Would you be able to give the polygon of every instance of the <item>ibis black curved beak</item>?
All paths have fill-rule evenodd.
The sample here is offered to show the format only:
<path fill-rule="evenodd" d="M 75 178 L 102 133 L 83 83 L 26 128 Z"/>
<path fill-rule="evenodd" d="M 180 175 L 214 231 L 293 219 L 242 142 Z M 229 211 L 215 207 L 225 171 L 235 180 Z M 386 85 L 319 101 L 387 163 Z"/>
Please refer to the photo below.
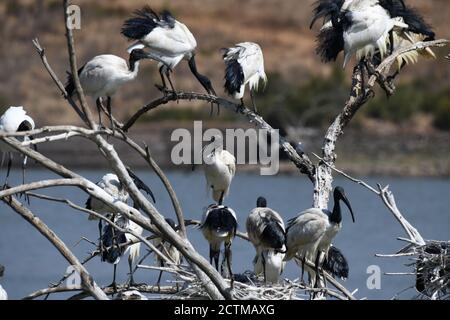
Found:
<path fill-rule="evenodd" d="M 342 201 L 345 203 L 349 210 L 352 217 L 353 223 L 355 223 L 355 219 L 353 210 L 352 209 L 351 205 L 348 199 L 344 193 L 342 193 L 341 196 Z"/>
<path fill-rule="evenodd" d="M 193 74 L 208 93 L 208 94 L 212 95 L 217 96 L 215 91 L 210 80 L 210 79 L 203 75 L 198 72 L 195 59 L 195 55 L 192 55 L 192 56 L 189 61 L 189 65 L 190 69 Z"/>

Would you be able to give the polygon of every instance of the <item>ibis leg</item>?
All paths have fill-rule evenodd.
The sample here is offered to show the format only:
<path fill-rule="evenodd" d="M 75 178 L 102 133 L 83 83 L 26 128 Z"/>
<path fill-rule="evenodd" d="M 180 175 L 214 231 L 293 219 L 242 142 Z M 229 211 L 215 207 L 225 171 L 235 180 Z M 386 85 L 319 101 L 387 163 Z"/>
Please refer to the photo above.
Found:
<path fill-rule="evenodd" d="M 113 279 L 112 286 L 115 294 L 116 293 L 117 293 L 116 275 L 116 272 L 117 266 L 115 263 L 113 269 Z"/>
<path fill-rule="evenodd" d="M 98 98 L 96 101 L 97 110 L 98 112 L 98 116 L 99 126 L 102 127 L 102 118 L 101 120 L 102 105 L 101 98 Z"/>
<path fill-rule="evenodd" d="M 7 188 L 8 184 L 9 177 L 12 165 L 12 155 L 9 151 L 8 155 L 7 172 L 4 184 L 4 188 Z"/>
<path fill-rule="evenodd" d="M 111 97 L 108 97 L 107 100 L 107 109 L 110 121 L 111 127 L 113 132 L 113 136 L 115 133 L 115 127 L 112 114 L 112 101 Z"/>
<path fill-rule="evenodd" d="M 264 281 L 267 285 L 266 269 L 266 262 L 263 252 L 261 254 L 263 269 Z"/>
<path fill-rule="evenodd" d="M 116 274 L 117 264 L 114 264 L 113 267 L 113 282 L 107 287 L 109 287 L 113 288 L 113 292 L 116 293 L 117 293 L 117 287 L 116 278 Z"/>
<path fill-rule="evenodd" d="M 129 287 L 136 286 L 139 284 L 135 283 L 134 279 L 133 262 L 130 256 L 128 258 L 129 271 L 130 275 L 129 283 Z"/>
<path fill-rule="evenodd" d="M 22 164 L 22 183 L 25 184 L 25 173 L 26 169 L 27 157 L 25 156 L 23 161 Z M 29 204 L 30 204 L 30 197 L 25 193 L 23 193 L 25 201 Z"/>
<path fill-rule="evenodd" d="M 161 77 L 162 82 L 162 86 L 164 90 L 164 93 L 167 89 L 167 85 L 164 74 L 164 70 L 165 66 L 164 65 L 159 68 L 159 72 Z"/>
<path fill-rule="evenodd" d="M 234 284 L 234 276 L 233 274 L 231 264 L 232 266 L 232 255 L 231 246 L 231 242 L 225 244 L 225 256 L 227 261 L 227 265 L 230 277 L 231 284 L 231 288 L 233 288 Z"/>
<path fill-rule="evenodd" d="M 220 251 L 218 251 L 214 250 L 210 245 L 210 264 L 213 265 L 213 260 L 214 262 L 214 264 L 217 271 L 219 271 L 219 263 Z"/>
<path fill-rule="evenodd" d="M 98 226 L 99 234 L 99 244 L 100 256 L 103 261 L 103 256 L 104 248 L 102 230 L 103 226 L 102 225 L 102 221 L 100 218 Z"/>
<path fill-rule="evenodd" d="M 303 256 L 301 261 L 302 265 L 301 266 L 302 270 L 301 277 L 302 282 L 304 281 L 304 277 L 305 265 L 306 264 L 305 261 L 305 257 Z"/>
<path fill-rule="evenodd" d="M 224 196 L 224 192 L 222 192 L 220 197 L 219 200 L 219 205 L 222 205 L 223 204 Z"/>
<path fill-rule="evenodd" d="M 161 269 L 160 271 L 157 282 L 158 292 L 160 292 L 161 291 L 160 284 L 163 272 Z M 160 267 L 164 267 L 164 263 L 161 259 L 160 263 Z"/>
<path fill-rule="evenodd" d="M 176 92 L 175 88 L 171 79 L 170 71 L 167 67 L 166 70 L 166 76 L 169 82 L 171 89 L 175 94 Z"/>
<path fill-rule="evenodd" d="M 315 288 L 319 288 L 320 286 L 320 266 L 319 268 L 320 263 L 321 251 L 318 251 L 317 254 L 315 261 L 315 282 L 313 287 Z M 318 293 L 314 292 L 312 297 L 315 299 L 317 295 L 317 294 Z"/>

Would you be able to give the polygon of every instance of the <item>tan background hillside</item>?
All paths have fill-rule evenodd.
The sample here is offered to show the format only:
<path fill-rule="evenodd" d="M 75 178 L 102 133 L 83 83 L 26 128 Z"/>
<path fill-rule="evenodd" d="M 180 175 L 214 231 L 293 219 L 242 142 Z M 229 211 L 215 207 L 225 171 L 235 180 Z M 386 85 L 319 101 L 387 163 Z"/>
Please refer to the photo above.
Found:
<path fill-rule="evenodd" d="M 125 57 L 128 43 L 119 33 L 124 20 L 134 10 L 146 4 L 150 4 L 157 9 L 167 8 L 173 11 L 176 17 L 186 23 L 198 40 L 198 68 L 212 78 L 217 91 L 222 92 L 223 65 L 219 52 L 219 48 L 243 41 L 254 41 L 260 43 L 263 48 L 266 60 L 266 67 L 269 73 L 280 73 L 285 80 L 297 84 L 304 82 L 313 75 L 328 75 L 332 66 L 322 64 L 314 53 L 314 39 L 316 31 L 308 29 L 313 1 L 285 0 L 193 0 L 151 1 L 129 0 L 106 0 L 98 1 L 81 0 L 73 2 L 82 7 L 82 30 L 75 33 L 80 64 L 96 54 L 111 53 Z M 41 124 L 50 124 L 73 121 L 73 115 L 51 83 L 31 45 L 31 38 L 38 37 L 46 49 L 49 60 L 60 77 L 65 78 L 65 71 L 68 67 L 60 4 L 59 0 L 1 0 L 0 5 L 0 35 L 2 40 L 0 44 L 0 106 L 25 105 Z M 129 85 L 116 96 L 114 113 L 124 117 L 157 94 L 153 86 L 154 81 L 159 81 L 154 62 L 146 62 L 137 82 Z M 439 37 L 450 38 L 450 27 L 448 23 L 450 0 L 407 0 L 421 11 L 434 26 Z M 419 77 L 439 79 L 439 85 L 450 84 L 449 69 L 445 61 L 423 61 L 418 65 L 405 71 L 401 81 Z M 202 90 L 191 76 L 185 63 L 176 68 L 175 78 L 176 86 L 188 90 Z"/>

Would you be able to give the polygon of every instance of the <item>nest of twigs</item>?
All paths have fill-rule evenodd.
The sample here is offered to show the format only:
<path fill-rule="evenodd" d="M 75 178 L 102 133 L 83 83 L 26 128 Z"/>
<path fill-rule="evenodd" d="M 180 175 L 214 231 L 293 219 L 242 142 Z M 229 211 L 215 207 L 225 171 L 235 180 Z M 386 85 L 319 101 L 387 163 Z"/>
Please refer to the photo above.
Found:
<path fill-rule="evenodd" d="M 416 272 L 416 288 L 421 294 L 420 298 L 426 298 L 434 300 L 446 300 L 450 299 L 450 242 L 445 242 L 431 241 L 424 245 L 415 249 L 417 253 Z"/>

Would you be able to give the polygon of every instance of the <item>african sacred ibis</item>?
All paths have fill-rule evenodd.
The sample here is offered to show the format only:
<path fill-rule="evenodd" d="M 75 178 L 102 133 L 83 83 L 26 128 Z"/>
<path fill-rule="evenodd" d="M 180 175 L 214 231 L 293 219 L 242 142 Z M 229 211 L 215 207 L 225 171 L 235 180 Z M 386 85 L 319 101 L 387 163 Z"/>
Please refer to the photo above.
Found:
<path fill-rule="evenodd" d="M 158 57 L 141 49 L 137 49 L 130 52 L 128 64 L 126 60 L 117 56 L 109 54 L 100 55 L 93 58 L 78 70 L 78 74 L 82 88 L 85 94 L 95 99 L 97 107 L 99 119 L 99 125 L 102 125 L 101 118 L 102 99 L 107 97 L 107 109 L 110 119 L 112 128 L 114 128 L 112 117 L 111 104 L 112 97 L 121 86 L 137 78 L 139 69 L 140 61 L 144 59 L 152 59 L 160 62 Z M 72 97 L 76 91 L 73 77 L 71 73 L 68 73 L 68 77 L 65 89 L 68 95 Z"/>
<path fill-rule="evenodd" d="M 101 253 L 101 259 L 104 263 L 105 261 L 114 265 L 113 281 L 110 286 L 117 290 L 116 281 L 116 273 L 117 265 L 123 255 L 128 253 L 128 260 L 130 275 L 129 286 L 134 286 L 135 284 L 133 276 L 133 266 L 140 254 L 140 248 L 141 244 L 136 236 L 128 232 L 119 231 L 109 224 L 107 224 L 104 229 L 101 241 L 101 245 L 104 249 Z M 142 235 L 143 228 L 137 224 L 119 214 L 114 214 L 112 218 L 114 223 L 121 228 L 133 232 L 138 235 Z M 127 246 L 126 244 L 132 242 L 134 242 Z"/>
<path fill-rule="evenodd" d="M 324 24 L 317 38 L 318 45 L 317 52 L 325 62 L 334 61 L 342 50 L 345 54 L 344 63 L 344 68 L 355 53 L 358 60 L 367 57 L 373 57 L 377 52 L 382 60 L 388 51 L 392 52 L 398 47 L 406 43 L 412 44 L 424 40 L 434 40 L 435 34 L 429 26 L 415 9 L 405 5 L 404 0 L 319 0 L 314 10 L 314 15 L 311 26 L 320 18 L 324 18 Z M 428 48 L 424 50 L 407 52 L 396 59 L 400 67 L 410 62 L 415 62 L 420 54 L 429 57 L 435 57 L 433 51 Z"/>
<path fill-rule="evenodd" d="M 265 86 L 267 83 L 267 78 L 264 66 L 264 59 L 262 51 L 258 44 L 250 42 L 244 42 L 236 45 L 235 47 L 222 49 L 223 53 L 223 58 L 226 65 L 225 80 L 225 90 L 230 96 L 241 100 L 241 105 L 244 106 L 244 99 L 245 87 L 248 83 L 252 102 L 255 112 L 257 111 L 254 96 L 254 94 L 258 89 L 261 80 Z"/>
<path fill-rule="evenodd" d="M 4 300 L 8 300 L 8 296 L 6 291 L 0 284 L 0 301 Z M 0 265 L 0 278 L 2 278 L 4 274 L 4 271 L 5 269 L 3 265 Z"/>
<path fill-rule="evenodd" d="M 256 255 L 254 260 L 255 274 L 263 274 L 266 283 L 278 283 L 280 276 L 284 269 L 285 264 L 284 259 L 286 248 L 285 243 L 286 239 L 285 232 L 285 226 L 282 217 L 275 211 L 267 207 L 267 200 L 260 196 L 257 200 L 257 207 L 251 211 L 246 223 L 246 227 L 249 239 L 254 246 L 256 251 Z"/>
<path fill-rule="evenodd" d="M 295 218 L 289 221 L 286 233 L 286 240 L 287 251 L 286 260 L 290 260 L 297 255 L 303 260 L 307 260 L 313 263 L 318 271 L 320 264 L 321 256 L 322 252 L 327 258 L 329 249 L 334 238 L 342 227 L 342 215 L 340 201 L 343 201 L 349 209 L 353 222 L 355 222 L 353 211 L 349 201 L 346 196 L 343 187 L 336 187 L 334 190 L 334 203 L 333 212 L 325 209 L 311 208 L 306 210 L 301 213 Z M 317 279 L 312 275 L 313 271 L 307 268 L 311 281 L 313 285 L 317 283 Z M 315 273 L 316 277 L 319 276 L 318 272 Z"/>
<path fill-rule="evenodd" d="M 228 195 L 231 183 L 236 171 L 236 158 L 229 152 L 223 149 L 223 144 L 218 137 L 213 137 L 211 140 L 211 144 L 205 147 L 204 152 L 210 152 L 206 155 L 203 167 L 207 183 L 207 188 L 212 190 L 212 197 L 220 206 L 223 202 L 224 198 Z"/>
<path fill-rule="evenodd" d="M 129 198 L 129 193 L 120 181 L 117 175 L 110 173 L 107 174 L 96 184 L 113 198 L 113 202 L 121 202 L 126 203 Z M 114 213 L 115 211 L 112 207 L 91 195 L 87 200 L 85 205 L 86 209 L 94 211 L 99 214 L 106 215 Z M 155 203 L 155 198 L 150 188 L 132 171 L 128 168 L 128 173 L 138 188 L 148 193 Z M 88 220 L 99 220 L 98 228 L 99 228 L 100 239 L 102 239 L 102 220 L 97 218 L 95 215 L 90 214 Z M 102 243 L 100 240 L 100 250 L 103 250 Z"/>
<path fill-rule="evenodd" d="M 159 237 L 153 240 L 153 245 L 162 253 L 172 261 L 174 265 L 180 265 L 182 260 L 182 255 L 175 246 Z M 178 225 L 171 219 L 167 217 L 166 221 L 171 227 L 177 233 L 180 229 Z M 166 266 L 166 262 L 162 258 L 155 254 L 156 264 L 157 266 L 164 267 Z M 161 279 L 163 272 L 161 269 L 158 279 L 157 283 L 158 289 L 160 286 Z"/>
<path fill-rule="evenodd" d="M 182 23 L 175 19 L 169 11 L 164 11 L 159 15 L 148 6 L 139 10 L 135 11 L 134 16 L 126 20 L 122 28 L 122 34 L 131 41 L 135 41 L 128 50 L 148 48 L 161 62 L 159 65 L 159 71 L 164 89 L 167 89 L 166 77 L 173 91 L 175 90 L 169 73 L 183 60 L 187 60 L 191 71 L 196 78 L 209 94 L 216 95 L 211 83 L 207 77 L 199 73 L 197 69 L 195 57 L 195 52 L 197 45 L 196 40 L 188 28 Z"/>
<path fill-rule="evenodd" d="M 7 133 L 12 133 L 30 131 L 35 129 L 35 123 L 33 119 L 29 116 L 22 106 L 16 107 L 12 106 L 7 109 L 0 119 L 0 131 L 3 131 Z M 8 180 L 12 164 L 13 153 L 18 153 L 17 150 L 11 147 L 4 142 L 0 140 L 0 150 L 3 155 L 2 164 L 6 155 L 8 158 L 7 170 L 6 179 L 4 185 L 7 185 Z M 22 163 L 23 176 L 23 180 L 25 180 L 25 168 L 27 161 L 27 157 L 25 156 Z M 22 139 L 26 141 L 34 138 L 31 136 L 27 136 Z"/>
<path fill-rule="evenodd" d="M 226 260 L 228 268 L 228 273 L 230 277 L 232 286 L 233 286 L 232 259 L 232 253 L 231 248 L 232 242 L 236 235 L 238 223 L 236 214 L 232 208 L 221 205 L 211 204 L 204 212 L 200 226 L 203 235 L 210 245 L 210 263 L 213 264 L 213 259 L 216 268 L 219 272 L 219 267 L 220 249 L 223 242 L 225 248 L 224 253 L 224 260 Z"/>

